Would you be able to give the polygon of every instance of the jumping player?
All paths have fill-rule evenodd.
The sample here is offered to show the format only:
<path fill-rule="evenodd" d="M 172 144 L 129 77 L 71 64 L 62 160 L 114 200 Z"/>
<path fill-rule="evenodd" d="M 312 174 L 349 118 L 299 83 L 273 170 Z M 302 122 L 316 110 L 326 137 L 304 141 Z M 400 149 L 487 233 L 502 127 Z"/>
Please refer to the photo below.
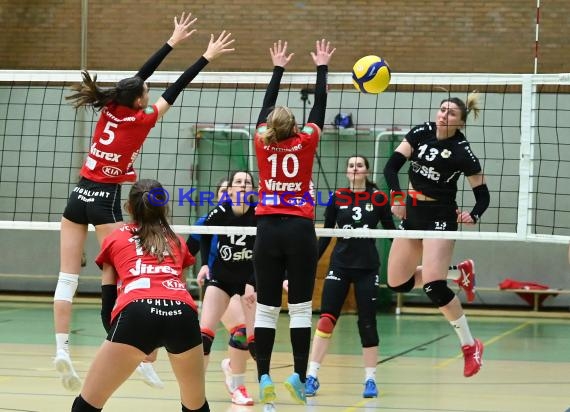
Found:
<path fill-rule="evenodd" d="M 384 175 L 390 189 L 397 193 L 401 192 L 397 174 L 406 161 L 410 159 L 409 178 L 409 190 L 417 192 L 415 206 L 408 195 L 405 205 L 392 206 L 392 213 L 402 220 L 401 228 L 405 230 L 454 231 L 458 229 L 458 224 L 476 224 L 489 205 L 490 197 L 480 163 L 461 130 L 465 125 L 468 116 L 472 111 L 476 119 L 479 110 L 477 106 L 477 93 L 471 93 L 467 99 L 467 103 L 456 97 L 447 98 L 441 102 L 435 121 L 414 127 L 396 149 L 385 166 Z M 455 241 L 448 239 L 417 239 L 397 238 L 392 243 L 388 263 L 388 285 L 396 292 L 408 292 L 420 281 L 427 296 L 439 309 L 455 330 L 459 338 L 464 357 L 464 377 L 474 376 L 482 366 L 483 343 L 472 336 L 460 302 L 446 282 L 448 268 L 452 257 Z M 475 205 L 470 212 L 459 210 L 455 200 L 457 192 L 457 181 L 461 174 L 465 175 L 475 195 Z M 421 279 L 413 275 L 420 258 L 423 264 Z"/>
<path fill-rule="evenodd" d="M 270 376 L 270 362 L 275 338 L 276 326 L 281 306 L 282 284 L 287 272 L 288 284 L 288 304 L 290 320 L 290 334 L 295 372 L 286 380 L 285 385 L 295 401 L 301 404 L 306 404 L 304 383 L 309 353 L 311 333 L 312 299 L 317 261 L 317 242 L 314 224 L 314 205 L 310 197 L 310 186 L 313 163 L 319 138 L 324 124 L 327 96 L 327 80 L 328 64 L 335 50 L 326 39 L 316 41 L 316 50 L 311 54 L 317 70 L 314 105 L 309 115 L 307 124 L 300 130 L 290 107 L 275 106 L 284 69 L 294 54 L 287 54 L 287 42 L 278 41 L 269 49 L 274 67 L 272 77 L 266 91 L 258 121 L 254 141 L 260 179 L 259 204 L 256 209 L 257 221 L 257 234 L 254 247 L 254 263 L 258 300 L 255 321 L 256 358 L 260 387 L 260 399 L 266 410 L 271 410 L 276 397 L 274 384 Z"/>
<path fill-rule="evenodd" d="M 85 106 L 102 112 L 96 125 L 90 149 L 80 173 L 82 177 L 71 193 L 61 221 L 60 271 L 54 295 L 54 317 L 56 340 L 55 366 L 60 375 L 63 386 L 67 389 L 76 391 L 81 386 L 81 382 L 73 366 L 69 351 L 69 334 L 72 310 L 72 302 L 77 288 L 83 250 L 89 224 L 94 225 L 99 245 L 104 238 L 116 228 L 120 226 L 123 219 L 121 211 L 121 183 L 137 181 L 133 163 L 149 132 L 175 101 L 177 97 L 195 76 L 211 61 L 223 54 L 232 51 L 229 47 L 234 41 L 229 33 L 222 32 L 216 40 L 212 34 L 206 52 L 173 83 L 153 105 L 149 105 L 148 87 L 145 82 L 175 45 L 195 32 L 189 30 L 196 20 L 182 14 L 179 20 L 175 17 L 175 28 L 171 37 L 141 68 L 135 76 L 121 80 L 113 87 L 106 89 L 100 87 L 87 71 L 82 72 L 83 82 L 73 88 L 75 93 L 67 97 L 77 108 Z"/>

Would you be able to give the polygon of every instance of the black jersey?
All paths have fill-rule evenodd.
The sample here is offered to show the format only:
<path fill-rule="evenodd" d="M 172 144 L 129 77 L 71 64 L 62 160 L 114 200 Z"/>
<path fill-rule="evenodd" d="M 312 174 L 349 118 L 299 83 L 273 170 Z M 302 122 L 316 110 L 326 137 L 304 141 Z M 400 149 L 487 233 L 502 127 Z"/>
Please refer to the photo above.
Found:
<path fill-rule="evenodd" d="M 369 187 L 366 192 L 371 196 L 363 196 L 362 192 L 353 192 L 347 188 L 337 190 L 332 196 L 325 212 L 324 228 L 330 228 L 337 227 L 343 229 L 352 229 L 363 228 L 376 229 L 380 221 L 384 229 L 396 229 L 392 216 L 389 201 L 383 193 Z M 380 263 L 376 245 L 376 238 L 338 238 L 331 257 L 330 266 L 335 268 L 356 269 L 377 269 Z M 323 254 L 331 239 L 327 237 L 320 237 L 319 242 L 319 258 Z"/>
<path fill-rule="evenodd" d="M 461 173 L 470 176 L 481 172 L 481 167 L 478 159 L 472 151 L 468 142 L 462 132 L 457 130 L 455 135 L 446 139 L 438 140 L 436 136 L 436 123 L 427 121 L 425 124 L 414 127 L 405 137 L 413 149 L 410 160 L 411 164 L 408 173 L 410 182 L 414 189 L 429 197 L 444 201 L 454 202 L 457 191 L 457 182 Z"/>
<path fill-rule="evenodd" d="M 211 268 L 210 276 L 216 279 L 232 283 L 240 283 L 248 281 L 253 273 L 252 254 L 255 236 L 237 235 L 223 235 L 221 234 L 217 236 L 217 253 Z M 235 216 L 230 202 L 224 202 L 209 212 L 203 224 L 206 226 L 256 226 L 255 207 L 251 206 L 245 214 L 240 216 Z M 203 235 L 200 244 L 202 262 L 208 262 L 213 235 Z"/>

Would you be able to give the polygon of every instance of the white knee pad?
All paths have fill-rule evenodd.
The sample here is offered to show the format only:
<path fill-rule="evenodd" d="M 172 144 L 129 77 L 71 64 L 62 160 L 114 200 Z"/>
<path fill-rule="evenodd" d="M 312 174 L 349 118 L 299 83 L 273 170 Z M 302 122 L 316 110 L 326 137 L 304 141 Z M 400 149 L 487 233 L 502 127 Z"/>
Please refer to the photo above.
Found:
<path fill-rule="evenodd" d="M 261 304 L 257 303 L 256 307 L 255 322 L 255 327 L 275 329 L 280 311 L 281 307 L 274 307 Z"/>
<path fill-rule="evenodd" d="M 60 272 L 59 275 L 57 284 L 54 295 L 54 301 L 60 300 L 65 301 L 72 302 L 76 291 L 78 286 L 78 281 L 79 275 Z"/>
<path fill-rule="evenodd" d="M 290 322 L 290 328 L 311 328 L 312 324 L 312 301 L 295 304 L 288 303 Z"/>

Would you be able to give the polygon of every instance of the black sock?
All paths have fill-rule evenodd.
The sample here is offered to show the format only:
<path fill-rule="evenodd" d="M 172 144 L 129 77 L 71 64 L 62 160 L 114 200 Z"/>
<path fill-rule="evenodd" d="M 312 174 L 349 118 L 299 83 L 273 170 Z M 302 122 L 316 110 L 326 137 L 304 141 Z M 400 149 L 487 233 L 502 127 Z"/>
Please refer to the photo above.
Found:
<path fill-rule="evenodd" d="M 87 402 L 80 395 L 76 397 L 72 406 L 72 412 L 100 412 L 103 410 L 94 407 Z"/>
<path fill-rule="evenodd" d="M 260 379 L 263 374 L 269 374 L 271 357 L 275 339 L 276 330 L 272 328 L 268 328 L 256 327 L 254 331 L 255 337 L 256 360 L 258 373 L 258 379 Z"/>
<path fill-rule="evenodd" d="M 294 371 L 299 374 L 300 379 L 304 384 L 306 375 L 308 362 L 311 336 L 311 328 L 290 328 L 290 336 L 293 354 L 294 364 Z"/>
<path fill-rule="evenodd" d="M 190 409 L 186 408 L 182 403 L 182 412 L 210 412 L 209 404 L 208 403 L 206 399 L 205 402 L 199 409 Z"/>

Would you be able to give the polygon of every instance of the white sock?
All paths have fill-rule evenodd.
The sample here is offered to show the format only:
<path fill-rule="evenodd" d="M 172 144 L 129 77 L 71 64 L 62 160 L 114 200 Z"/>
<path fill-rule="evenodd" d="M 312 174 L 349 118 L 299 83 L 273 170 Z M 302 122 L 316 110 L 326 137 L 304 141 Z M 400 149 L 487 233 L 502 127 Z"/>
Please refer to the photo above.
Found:
<path fill-rule="evenodd" d="M 466 345 L 471 346 L 474 344 L 474 340 L 471 334 L 465 315 L 463 315 L 455 321 L 450 321 L 450 323 L 453 327 L 460 340 L 462 346 Z"/>
<path fill-rule="evenodd" d="M 69 334 L 67 333 L 56 333 L 55 338 L 56 336 L 56 349 L 59 350 L 64 350 L 69 353 Z"/>
<path fill-rule="evenodd" d="M 319 369 L 320 369 L 320 363 L 312 361 L 310 361 L 308 370 L 307 375 L 314 376 L 312 377 L 317 378 Z"/>
<path fill-rule="evenodd" d="M 448 269 L 447 279 L 450 280 L 456 280 L 460 278 L 461 274 L 459 270 L 458 269 L 452 269 L 452 267 L 450 267 L 449 271 Z M 454 267 L 456 268 L 456 266 L 452 266 Z"/>
<path fill-rule="evenodd" d="M 376 371 L 376 367 L 365 367 L 365 382 L 370 379 L 374 381 L 375 382 Z"/>
<path fill-rule="evenodd" d="M 232 374 L 232 386 L 237 389 L 240 386 L 245 386 L 245 375 L 243 374 Z"/>

